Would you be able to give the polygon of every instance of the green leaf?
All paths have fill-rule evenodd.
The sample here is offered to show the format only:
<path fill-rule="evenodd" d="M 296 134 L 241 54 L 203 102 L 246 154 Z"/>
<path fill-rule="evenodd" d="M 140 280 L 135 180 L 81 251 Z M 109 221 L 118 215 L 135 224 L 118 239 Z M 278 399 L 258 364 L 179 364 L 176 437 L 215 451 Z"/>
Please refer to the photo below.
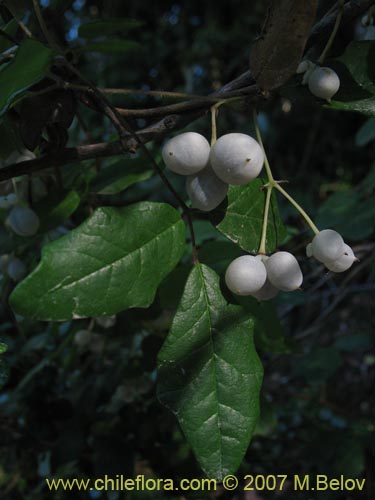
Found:
<path fill-rule="evenodd" d="M 356 145 L 360 147 L 365 146 L 371 142 L 375 139 L 375 118 L 370 118 L 363 124 L 356 134 L 355 139 L 355 141 Z"/>
<path fill-rule="evenodd" d="M 135 183 L 147 180 L 152 176 L 154 171 L 146 166 L 144 158 L 135 159 L 127 161 L 121 160 L 101 169 L 91 183 L 90 190 L 97 193 L 110 195 L 119 193 Z"/>
<path fill-rule="evenodd" d="M 49 244 L 43 249 L 41 262 L 32 274 L 17 286 L 10 297 L 11 306 L 18 314 L 35 319 L 55 321 L 115 314 L 122 310 L 133 307 L 148 307 L 153 300 L 158 286 L 163 279 L 177 264 L 184 250 L 185 244 L 185 226 L 177 211 L 167 204 L 146 202 L 142 202 L 125 208 L 99 208 L 80 226 L 67 235 Z"/>
<path fill-rule="evenodd" d="M 40 225 L 39 232 L 42 233 L 54 228 L 61 224 L 73 214 L 80 204 L 80 197 L 77 191 L 63 191 L 55 190 L 48 194 L 46 198 L 35 204 L 33 208 L 40 218 Z"/>
<path fill-rule="evenodd" d="M 375 116 L 375 44 L 371 41 L 352 42 L 347 48 L 342 56 L 334 61 L 330 64 L 337 72 L 340 77 L 340 90 L 335 96 L 331 104 L 326 106 L 327 108 L 349 111 L 356 111 L 368 116 Z"/>
<path fill-rule="evenodd" d="M 18 25 L 15 19 L 11 19 L 3 28 L 2 26 L 2 31 L 13 37 L 16 35 L 18 29 Z M 5 37 L 4 36 L 0 36 L 0 52 L 1 54 L 3 52 L 16 44 L 13 43 Z"/>
<path fill-rule="evenodd" d="M 246 185 L 238 186 L 231 186 L 228 193 L 227 201 L 222 204 L 214 211 L 210 215 L 210 220 L 217 228 L 221 232 L 227 237 L 248 252 L 254 253 L 258 251 L 260 243 L 266 194 L 261 188 L 265 182 L 261 179 L 256 179 Z M 286 236 L 286 230 L 280 218 L 276 197 L 273 194 L 269 213 L 267 234 L 266 249 L 267 252 L 272 252 L 278 247 Z"/>
<path fill-rule="evenodd" d="M 256 347 L 265 352 L 280 353 L 286 353 L 291 352 L 291 348 L 287 345 L 284 331 L 279 319 L 275 305 L 271 301 L 259 302 L 255 299 L 251 297 L 244 297 L 236 296 L 236 301 L 255 318 L 255 322 L 254 335 Z"/>
<path fill-rule="evenodd" d="M 79 36 L 87 38 L 93 38 L 115 34 L 119 34 L 120 35 L 129 30 L 143 26 L 144 23 L 141 21 L 125 18 L 113 19 L 102 19 L 93 21 L 80 25 L 79 30 Z"/>
<path fill-rule="evenodd" d="M 352 240 L 360 240 L 369 237 L 373 233 L 374 227 L 373 222 L 375 210 L 375 199 L 372 197 L 368 199 L 363 199 L 358 192 L 351 190 L 340 191 L 333 194 L 320 206 L 316 220 L 318 227 L 323 228 L 333 228 L 342 234 L 343 237 Z"/>
<path fill-rule="evenodd" d="M 26 39 L 21 43 L 13 60 L 0 71 L 0 115 L 4 114 L 8 108 L 23 97 L 27 89 L 42 79 L 48 71 L 52 61 L 53 51 L 41 43 L 31 39 Z"/>
<path fill-rule="evenodd" d="M 138 50 L 142 47 L 138 42 L 128 40 L 116 39 L 109 39 L 100 41 L 88 43 L 81 47 L 74 49 L 78 52 L 95 52 L 116 54 L 120 54 L 131 51 Z"/>
<path fill-rule="evenodd" d="M 263 375 L 262 367 L 254 346 L 253 333 L 253 319 L 239 306 L 228 304 L 221 293 L 218 274 L 204 265 L 196 265 L 191 272 L 169 334 L 158 356 L 159 378 L 158 394 L 160 401 L 175 413 L 184 433 L 205 473 L 210 477 L 220 480 L 227 474 L 234 473 L 239 466 L 247 449 L 259 415 L 259 394 Z"/>

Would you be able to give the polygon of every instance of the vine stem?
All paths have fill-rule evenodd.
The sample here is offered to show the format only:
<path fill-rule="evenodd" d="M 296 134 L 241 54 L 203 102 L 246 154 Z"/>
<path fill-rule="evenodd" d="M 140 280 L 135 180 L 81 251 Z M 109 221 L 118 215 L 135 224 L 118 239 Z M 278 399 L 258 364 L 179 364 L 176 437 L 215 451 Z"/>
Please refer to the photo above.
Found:
<path fill-rule="evenodd" d="M 287 193 L 280 185 L 280 181 L 276 181 L 273 176 L 272 172 L 265 150 L 261 135 L 257 118 L 256 110 L 254 108 L 253 115 L 254 125 L 258 141 L 261 146 L 264 153 L 266 174 L 267 172 L 268 183 L 264 186 L 267 190 L 262 230 L 261 241 L 259 249 L 260 254 L 266 254 L 266 236 L 267 232 L 268 218 L 271 196 L 273 188 L 277 190 L 294 206 L 304 219 L 315 234 L 319 234 L 319 230 L 312 220 L 301 206 L 296 202 L 294 198 Z"/>
<path fill-rule="evenodd" d="M 342 17 L 343 16 L 345 0 L 340 0 L 340 4 L 333 29 L 325 47 L 318 60 L 318 64 L 322 65 L 333 43 L 339 28 Z"/>
<path fill-rule="evenodd" d="M 319 234 L 319 230 L 312 220 L 305 211 L 294 199 L 294 198 L 287 193 L 284 188 L 283 188 L 279 185 L 281 184 L 275 183 L 274 188 L 280 192 L 297 210 L 305 220 L 315 234 Z"/>
<path fill-rule="evenodd" d="M 255 130 L 257 138 L 258 141 L 263 151 L 264 155 L 264 165 L 266 170 L 268 181 L 271 185 L 274 181 L 275 183 L 274 179 L 270 165 L 265 150 L 260 131 L 257 116 L 256 110 L 254 108 L 253 111 L 253 118 Z"/>
<path fill-rule="evenodd" d="M 38 0 L 33 0 L 33 4 L 35 13 L 39 24 L 41 29 L 48 44 L 51 48 L 60 52 L 60 48 L 51 35 L 48 29 L 43 16 Z"/>
<path fill-rule="evenodd" d="M 261 236 L 261 240 L 259 248 L 258 253 L 264 255 L 266 254 L 266 240 L 268 221 L 269 212 L 271 197 L 273 186 L 271 185 L 267 185 L 266 190 L 266 197 L 264 213 L 263 220 L 262 232 Z"/>

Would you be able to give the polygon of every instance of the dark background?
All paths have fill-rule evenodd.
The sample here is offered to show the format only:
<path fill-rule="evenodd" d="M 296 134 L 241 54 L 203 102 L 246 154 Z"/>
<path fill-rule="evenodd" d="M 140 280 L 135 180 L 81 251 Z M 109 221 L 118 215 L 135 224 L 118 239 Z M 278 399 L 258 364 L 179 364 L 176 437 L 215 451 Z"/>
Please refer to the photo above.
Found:
<path fill-rule="evenodd" d="M 342 231 L 361 261 L 343 275 L 326 274 L 323 268 L 304 257 L 304 249 L 311 236 L 290 205 L 280 198 L 280 208 L 291 236 L 284 246 L 298 256 L 305 275 L 304 291 L 282 295 L 275 301 L 286 340 L 282 348 L 260 341 L 258 347 L 266 371 L 262 393 L 262 413 L 258 428 L 238 474 L 305 474 L 367 478 L 367 493 L 286 493 L 283 498 L 373 498 L 374 440 L 373 390 L 375 358 L 373 350 L 374 316 L 374 276 L 372 227 L 375 215 L 372 192 L 375 185 L 374 142 L 364 139 L 363 126 L 375 128 L 374 122 L 361 115 L 327 110 L 310 98 L 293 102 L 289 88 L 261 107 L 260 121 L 270 161 L 277 178 L 290 180 L 289 190 L 320 225 Z M 125 499 L 124 494 L 47 492 L 44 486 L 44 476 L 91 477 L 120 474 L 133 477 L 138 473 L 164 478 L 201 477 L 200 470 L 174 419 L 156 400 L 156 355 L 168 329 L 174 308 L 164 287 L 149 310 L 130 310 L 118 315 L 115 325 L 107 329 L 94 321 L 90 325 L 97 336 L 88 348 L 80 350 L 74 342 L 75 331 L 87 328 L 87 320 L 61 324 L 33 323 L 13 317 L 4 300 L 0 313 L 0 338 L 10 346 L 2 361 L 9 371 L 0 398 L 0 488 L 4 499 L 26 500 L 78 498 Z M 80 59 L 80 70 L 98 86 L 179 91 L 205 95 L 247 70 L 251 43 L 259 35 L 267 6 L 267 1 L 239 1 L 139 2 L 75 0 L 62 18 L 48 20 L 68 48 L 84 44 L 77 31 L 81 23 L 97 18 L 133 18 L 144 23 L 116 37 L 139 42 L 140 48 L 119 54 L 87 54 Z M 251 115 L 247 106 L 237 104 L 221 110 L 218 123 L 219 133 L 234 131 L 252 133 Z M 121 200 L 160 199 L 174 203 L 157 178 L 135 185 L 122 196 Z M 99 114 L 83 109 L 81 113 L 88 125 L 91 141 L 107 140 L 115 133 Z M 203 250 L 209 241 L 222 239 L 203 216 L 197 223 L 198 243 Z M 113 100 L 120 105 L 146 108 L 165 103 L 159 98 L 122 96 Z M 353 36 L 353 24 L 341 31 L 331 55 L 339 56 Z M 69 144 L 74 145 L 88 141 L 75 120 L 70 130 Z M 210 121 L 208 115 L 188 127 L 209 136 Z M 273 498 L 273 492 L 244 496 L 241 492 L 222 494 L 221 498 Z M 84 203 L 71 221 L 74 226 L 86 217 L 88 208 Z M 138 493 L 125 498 L 168 498 L 161 493 Z M 160 159 L 160 144 L 154 143 L 150 146 L 156 158 Z M 319 14 L 323 14 L 333 2 L 321 2 Z M 182 183 L 171 174 L 170 179 L 182 193 Z M 210 495 L 194 493 L 185 497 L 206 498 Z M 277 319 L 270 317 L 274 329 L 280 328 Z M 134 124 L 143 128 L 148 122 L 142 120 Z M 41 5 L 51 8 L 46 0 Z M 30 26 L 37 26 L 31 17 Z"/>

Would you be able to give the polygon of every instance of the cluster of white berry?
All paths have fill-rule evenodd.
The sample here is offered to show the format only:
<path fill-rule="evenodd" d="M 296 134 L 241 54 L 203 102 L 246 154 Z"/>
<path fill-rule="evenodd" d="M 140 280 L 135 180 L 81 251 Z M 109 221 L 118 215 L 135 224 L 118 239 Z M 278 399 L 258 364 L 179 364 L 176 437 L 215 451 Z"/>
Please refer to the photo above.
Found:
<path fill-rule="evenodd" d="M 338 91 L 340 87 L 340 80 L 336 72 L 332 69 L 328 67 L 322 67 L 306 59 L 300 63 L 297 69 L 297 74 L 303 74 L 302 84 L 308 85 L 310 92 L 317 97 L 328 101 L 329 102 Z"/>
<path fill-rule="evenodd" d="M 345 243 L 341 235 L 335 231 L 330 229 L 320 231 L 313 239 L 312 242 L 307 245 L 306 250 L 307 257 L 313 257 L 317 260 L 322 263 L 331 271 L 336 273 L 340 273 L 348 270 L 357 259 L 351 247 Z"/>
<path fill-rule="evenodd" d="M 245 255 L 237 258 L 231 262 L 226 271 L 225 278 L 226 285 L 234 294 L 244 296 L 252 296 L 261 301 L 273 298 L 281 291 L 287 292 L 297 290 L 302 285 L 303 277 L 299 264 L 295 257 L 289 252 L 282 251 L 274 253 L 270 256 L 262 255 L 253 256 L 249 255 Z"/>
<path fill-rule="evenodd" d="M 248 135 L 240 133 L 232 133 L 221 136 L 211 148 L 205 137 L 195 132 L 187 132 L 174 137 L 165 144 L 162 151 L 162 157 L 167 167 L 172 171 L 181 175 L 187 176 L 186 189 L 193 207 L 205 211 L 210 211 L 217 207 L 226 197 L 228 190 L 229 184 L 239 185 L 247 183 L 258 176 L 262 169 L 264 162 L 264 153 L 258 142 Z"/>

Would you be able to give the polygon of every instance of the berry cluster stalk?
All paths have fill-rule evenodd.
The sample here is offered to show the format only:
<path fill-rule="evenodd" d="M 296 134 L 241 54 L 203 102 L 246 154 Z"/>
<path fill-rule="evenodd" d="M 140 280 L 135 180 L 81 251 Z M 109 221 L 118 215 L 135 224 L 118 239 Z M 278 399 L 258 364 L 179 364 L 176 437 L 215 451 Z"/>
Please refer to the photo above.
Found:
<path fill-rule="evenodd" d="M 312 220 L 301 206 L 296 201 L 293 197 L 286 192 L 285 189 L 280 186 L 280 181 L 276 181 L 273 176 L 272 172 L 265 150 L 258 123 L 256 110 L 254 108 L 253 113 L 253 120 L 257 139 L 264 153 L 264 164 L 267 175 L 268 182 L 263 186 L 266 190 L 266 196 L 261 238 L 258 254 L 266 254 L 266 242 L 267 230 L 272 191 L 274 188 L 278 191 L 294 206 L 315 234 L 319 233 L 319 230 Z"/>

